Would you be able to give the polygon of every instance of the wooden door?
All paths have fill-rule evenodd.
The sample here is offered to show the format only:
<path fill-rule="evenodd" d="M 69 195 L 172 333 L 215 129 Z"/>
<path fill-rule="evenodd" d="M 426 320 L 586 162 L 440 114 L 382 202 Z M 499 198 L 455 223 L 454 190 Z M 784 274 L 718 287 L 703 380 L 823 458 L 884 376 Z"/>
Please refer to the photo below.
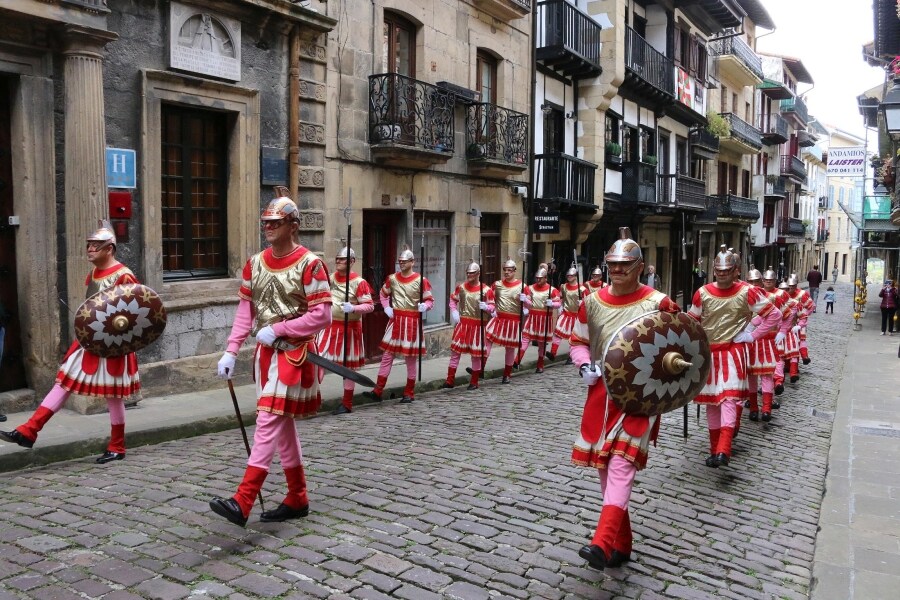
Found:
<path fill-rule="evenodd" d="M 22 356 L 20 323 L 18 317 L 18 309 L 15 242 L 16 228 L 9 225 L 9 217 L 14 215 L 11 151 L 10 108 L 11 85 L 8 79 L 0 77 L 0 324 L 4 332 L 0 348 L 0 392 L 27 387 Z M 56 310 L 55 305 L 48 310 Z"/>
<path fill-rule="evenodd" d="M 388 320 L 380 303 L 379 292 L 387 276 L 395 271 L 397 252 L 397 223 L 405 219 L 405 213 L 398 211 L 364 211 L 363 222 L 363 271 L 361 275 L 369 284 L 373 291 L 374 311 L 363 317 L 363 327 L 366 361 L 379 361 L 382 354 L 379 346 L 384 334 Z"/>

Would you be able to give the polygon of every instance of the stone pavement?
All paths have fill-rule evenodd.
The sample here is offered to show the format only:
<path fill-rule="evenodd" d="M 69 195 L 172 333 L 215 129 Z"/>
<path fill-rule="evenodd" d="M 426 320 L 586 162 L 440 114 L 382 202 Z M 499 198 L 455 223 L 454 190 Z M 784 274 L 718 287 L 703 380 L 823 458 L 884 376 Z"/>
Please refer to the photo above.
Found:
<path fill-rule="evenodd" d="M 842 360 L 851 345 L 880 343 L 890 353 L 867 356 L 873 362 L 894 357 L 892 339 L 865 329 L 852 335 L 844 287 L 836 316 L 816 314 L 810 324 L 813 364 L 803 367 L 801 382 L 789 385 L 771 424 L 744 422 L 731 466 L 715 470 L 702 466 L 708 448 L 704 421 L 691 406 L 688 439 L 681 438 L 682 413 L 666 414 L 658 447 L 651 450 L 649 467 L 638 475 L 631 509 L 635 534 L 634 563 L 602 573 L 587 568 L 576 553 L 593 531 L 601 503 L 597 473 L 569 465 L 569 454 L 586 392 L 573 367 L 553 367 L 542 375 L 517 375 L 512 386 L 489 380 L 477 393 L 458 389 L 418 395 L 416 402 L 403 406 L 391 401 L 359 408 L 351 416 L 315 418 L 299 423 L 310 487 L 311 515 L 290 523 L 259 523 L 257 506 L 245 531 L 210 513 L 209 497 L 234 493 L 246 458 L 239 434 L 233 430 L 140 447 L 131 444 L 127 460 L 102 466 L 78 459 L 0 475 L 0 598 L 184 598 L 193 595 L 234 598 L 552 598 L 776 598 L 799 599 L 837 585 L 821 576 L 823 561 L 836 553 L 843 541 L 816 535 L 824 493 L 826 508 L 840 490 L 826 478 L 836 401 L 850 384 L 865 388 L 856 363 Z M 276 465 L 264 488 L 267 506 L 275 506 L 284 492 L 283 476 Z M 179 404 L 198 412 L 227 396 L 183 395 Z M 106 416 L 73 416 L 73 431 L 92 418 L 105 433 Z M 859 598 L 892 598 L 896 585 Z M 894 461 L 882 483 L 887 498 L 896 468 Z M 128 411 L 130 441 L 134 418 L 148 407 Z M 859 565 L 869 565 L 868 556 L 858 556 Z M 871 380 L 875 364 L 862 373 Z M 872 501 L 866 512 L 884 506 Z"/>

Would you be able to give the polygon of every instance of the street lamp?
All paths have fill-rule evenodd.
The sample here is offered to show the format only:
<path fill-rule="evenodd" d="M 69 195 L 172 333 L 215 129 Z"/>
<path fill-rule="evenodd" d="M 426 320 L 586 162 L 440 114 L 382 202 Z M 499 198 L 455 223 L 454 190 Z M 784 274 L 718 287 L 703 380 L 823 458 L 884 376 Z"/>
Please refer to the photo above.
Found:
<path fill-rule="evenodd" d="M 887 132 L 891 137 L 896 139 L 900 138 L 900 75 L 894 78 L 891 88 L 887 93 L 879 106 L 879 110 L 881 111 Z"/>

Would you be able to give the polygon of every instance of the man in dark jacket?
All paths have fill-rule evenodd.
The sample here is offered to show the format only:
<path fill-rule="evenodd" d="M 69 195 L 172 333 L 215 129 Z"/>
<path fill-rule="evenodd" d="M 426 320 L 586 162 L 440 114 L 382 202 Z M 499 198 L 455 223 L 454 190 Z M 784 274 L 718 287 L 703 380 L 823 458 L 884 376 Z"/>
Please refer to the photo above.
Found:
<path fill-rule="evenodd" d="M 819 288 L 823 278 L 822 274 L 819 271 L 819 266 L 815 265 L 812 270 L 808 272 L 807 279 L 809 286 L 809 292 L 815 306 L 817 306 L 817 302 L 819 294 Z M 816 312 L 815 307 L 812 312 Z"/>

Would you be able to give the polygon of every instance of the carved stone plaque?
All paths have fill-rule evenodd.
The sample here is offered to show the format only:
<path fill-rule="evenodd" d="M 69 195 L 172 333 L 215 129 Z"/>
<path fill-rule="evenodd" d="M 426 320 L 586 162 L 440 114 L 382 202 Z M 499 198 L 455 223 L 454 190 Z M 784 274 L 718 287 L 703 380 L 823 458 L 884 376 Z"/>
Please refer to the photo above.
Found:
<path fill-rule="evenodd" d="M 192 6 L 182 4 L 172 1 L 170 5 L 169 31 L 170 67 L 173 68 L 234 81 L 239 81 L 241 77 L 241 25 L 240 21 Z"/>
<path fill-rule="evenodd" d="M 324 221 L 325 219 L 324 212 L 312 210 L 299 210 L 300 222 L 300 231 L 324 231 Z"/>

